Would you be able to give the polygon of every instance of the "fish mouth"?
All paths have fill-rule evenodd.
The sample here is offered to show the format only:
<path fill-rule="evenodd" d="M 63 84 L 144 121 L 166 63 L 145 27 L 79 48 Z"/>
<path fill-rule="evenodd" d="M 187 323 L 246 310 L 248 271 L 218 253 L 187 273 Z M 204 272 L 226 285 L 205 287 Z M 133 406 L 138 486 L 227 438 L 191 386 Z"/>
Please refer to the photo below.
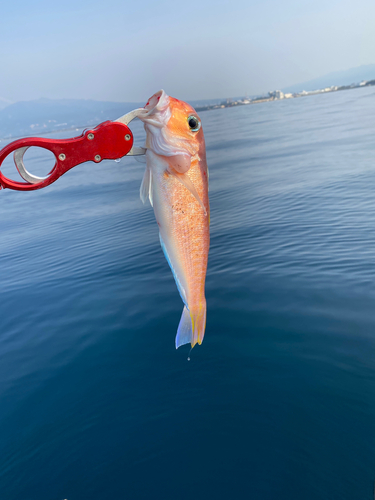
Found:
<path fill-rule="evenodd" d="M 151 97 L 150 97 L 147 103 L 143 108 L 147 111 L 147 115 L 151 115 L 157 112 L 163 112 L 168 107 L 169 103 L 169 97 L 165 92 L 164 90 L 161 90 L 157 92 Z"/>
<path fill-rule="evenodd" d="M 145 128 L 147 133 L 150 132 L 153 136 L 155 133 L 159 134 L 156 129 L 163 129 L 167 124 L 171 116 L 170 103 L 170 99 L 168 95 L 163 91 L 165 90 L 160 90 L 151 97 L 143 109 L 143 113 L 138 114 L 139 119 L 144 122 Z"/>

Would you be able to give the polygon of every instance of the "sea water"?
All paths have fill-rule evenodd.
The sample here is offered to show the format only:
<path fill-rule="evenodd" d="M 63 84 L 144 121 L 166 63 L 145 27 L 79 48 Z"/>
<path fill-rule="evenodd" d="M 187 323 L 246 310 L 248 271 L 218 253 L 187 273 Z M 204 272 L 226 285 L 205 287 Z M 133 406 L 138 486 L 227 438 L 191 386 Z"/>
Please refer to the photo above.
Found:
<path fill-rule="evenodd" d="M 161 499 L 165 500 L 254 499 L 271 500 L 372 499 L 375 463 L 375 90 L 366 88 L 201 113 L 210 172 L 211 242 L 206 288 L 208 312 L 205 340 L 189 354 L 188 346 L 175 351 L 174 338 L 183 306 L 160 245 L 152 208 L 141 204 L 139 193 L 144 166 L 131 159 L 78 166 L 46 189 L 30 192 L 0 191 L 0 326 L 0 498 L 6 500 Z M 37 156 L 29 162 L 29 170 L 47 169 L 46 159 Z"/>

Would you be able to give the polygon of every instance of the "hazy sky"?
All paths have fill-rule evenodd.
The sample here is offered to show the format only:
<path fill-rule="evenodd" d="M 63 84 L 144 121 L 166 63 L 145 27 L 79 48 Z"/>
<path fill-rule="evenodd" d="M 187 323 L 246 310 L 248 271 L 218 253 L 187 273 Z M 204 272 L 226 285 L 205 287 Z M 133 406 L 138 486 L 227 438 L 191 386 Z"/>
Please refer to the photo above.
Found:
<path fill-rule="evenodd" d="M 375 0 L 263 0 L 233 1 L 189 0 L 180 1 L 162 0 L 155 1 L 93 0 L 39 1 L 16 0 L 2 2 L 0 13 L 0 97 L 11 101 L 35 99 L 40 97 L 57 98 L 85 98 L 116 101 L 143 101 L 162 87 L 171 95 L 188 100 L 255 94 L 297 83 L 335 71 L 375 62 Z"/>

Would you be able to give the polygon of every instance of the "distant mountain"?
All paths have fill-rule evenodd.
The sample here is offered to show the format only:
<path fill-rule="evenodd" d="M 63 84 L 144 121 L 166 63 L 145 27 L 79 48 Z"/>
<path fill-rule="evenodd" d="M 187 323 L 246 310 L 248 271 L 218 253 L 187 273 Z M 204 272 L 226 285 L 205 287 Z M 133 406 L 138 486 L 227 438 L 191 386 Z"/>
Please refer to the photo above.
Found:
<path fill-rule="evenodd" d="M 304 90 L 308 91 L 320 89 L 333 86 L 340 86 L 349 85 L 353 83 L 358 83 L 364 80 L 375 80 L 375 64 L 371 65 L 364 65 L 343 71 L 333 72 L 318 78 L 313 79 L 309 81 L 287 87 L 282 89 L 283 92 L 295 93 Z"/>
<path fill-rule="evenodd" d="M 10 105 L 0 110 L 0 138 L 10 138 L 23 135 L 27 136 L 69 128 L 91 126 L 97 125 L 102 122 L 108 120 L 113 120 L 133 109 L 144 105 L 144 103 L 114 102 L 108 102 L 104 101 L 63 99 L 61 100 L 39 99 L 40 100 L 18 102 Z"/>
<path fill-rule="evenodd" d="M 227 99 L 225 98 L 215 98 L 217 99 L 213 99 L 193 100 L 189 100 L 188 103 L 195 108 L 198 108 L 202 106 L 207 106 L 221 103 L 223 101 Z"/>
<path fill-rule="evenodd" d="M 6 107 L 11 104 L 11 101 L 8 100 L 1 97 L 0 98 L 0 110 Z"/>

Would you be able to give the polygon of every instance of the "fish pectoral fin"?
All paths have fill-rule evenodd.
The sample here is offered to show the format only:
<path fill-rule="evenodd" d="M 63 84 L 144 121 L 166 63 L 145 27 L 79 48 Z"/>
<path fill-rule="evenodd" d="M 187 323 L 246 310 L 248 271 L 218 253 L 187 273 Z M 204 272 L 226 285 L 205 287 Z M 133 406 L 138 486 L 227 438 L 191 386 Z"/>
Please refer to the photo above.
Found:
<path fill-rule="evenodd" d="M 146 168 L 141 185 L 140 190 L 140 197 L 144 205 L 146 201 L 148 198 L 150 201 L 151 206 L 153 206 L 152 193 L 151 187 L 152 179 L 152 173 L 149 167 L 146 167 Z"/>
<path fill-rule="evenodd" d="M 182 154 L 178 154 L 170 157 L 168 157 L 168 163 L 170 167 L 180 174 L 186 173 L 190 168 L 191 166 L 191 156 L 186 155 Z"/>
<path fill-rule="evenodd" d="M 203 210 L 205 215 L 207 215 L 207 212 L 205 207 L 194 186 L 194 185 L 189 177 L 186 173 L 182 174 L 180 174 L 176 172 L 172 169 L 167 171 L 172 175 L 194 196 L 201 206 Z"/>
<path fill-rule="evenodd" d="M 193 331 L 192 330 L 192 322 L 190 314 L 186 306 L 185 306 L 181 317 L 175 341 L 176 349 L 177 349 L 182 345 L 187 344 L 192 342 Z"/>

